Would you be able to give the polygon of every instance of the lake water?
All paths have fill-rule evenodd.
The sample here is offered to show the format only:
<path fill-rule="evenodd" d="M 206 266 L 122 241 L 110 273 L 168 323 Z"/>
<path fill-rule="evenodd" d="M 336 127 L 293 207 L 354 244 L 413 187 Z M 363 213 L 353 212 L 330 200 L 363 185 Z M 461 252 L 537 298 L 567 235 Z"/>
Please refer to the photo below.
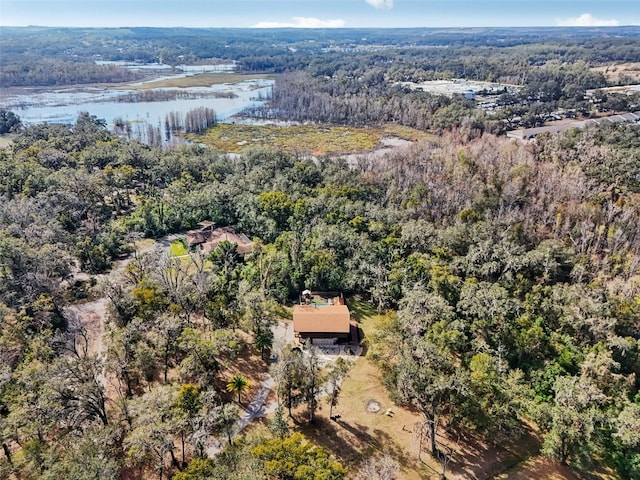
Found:
<path fill-rule="evenodd" d="M 190 110 L 200 107 L 207 107 L 216 110 L 219 121 L 227 121 L 245 108 L 260 103 L 259 98 L 265 98 L 269 95 L 273 80 L 252 80 L 234 84 L 216 85 L 209 87 L 180 88 L 179 93 L 184 96 L 192 96 L 197 98 L 180 98 L 160 101 L 126 102 L 115 100 L 120 95 L 141 93 L 134 90 L 118 90 L 98 88 L 86 89 L 80 91 L 72 89 L 62 89 L 45 92 L 17 94 L 0 99 L 0 108 L 13 110 L 25 124 L 40 123 L 74 123 L 80 112 L 85 111 L 112 124 L 114 119 L 118 118 L 135 123 L 147 123 L 154 126 L 162 125 L 166 115 L 172 112 L 179 112 L 183 115 Z M 177 89 L 162 89 L 174 91 Z"/>
<path fill-rule="evenodd" d="M 179 71 L 192 74 L 197 73 L 213 72 L 217 73 L 232 72 L 236 70 L 236 63 L 207 65 L 178 65 L 174 67 L 170 65 L 157 63 L 143 64 L 134 62 L 120 61 L 99 61 L 99 60 L 94 63 L 100 65 L 108 65 L 121 66 L 134 71 Z"/>

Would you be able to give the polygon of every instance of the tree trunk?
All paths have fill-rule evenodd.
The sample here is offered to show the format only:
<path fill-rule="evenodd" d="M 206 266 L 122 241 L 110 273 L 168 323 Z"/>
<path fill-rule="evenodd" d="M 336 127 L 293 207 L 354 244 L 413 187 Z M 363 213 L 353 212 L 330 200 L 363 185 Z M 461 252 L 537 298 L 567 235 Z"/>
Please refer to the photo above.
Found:
<path fill-rule="evenodd" d="M 169 355 L 169 350 L 168 345 L 165 349 L 164 356 L 164 384 L 168 383 L 167 382 L 168 367 Z"/>
<path fill-rule="evenodd" d="M 131 378 L 127 369 L 125 368 L 122 373 L 122 377 L 124 381 L 126 389 L 126 397 L 130 399 L 133 395 L 133 393 L 131 384 L 132 384 Z"/>
<path fill-rule="evenodd" d="M 185 460 L 185 436 L 184 432 L 181 432 L 181 437 L 182 457 L 182 467 L 183 469 L 186 465 Z"/>
<path fill-rule="evenodd" d="M 2 448 L 9 464 L 10 465 L 12 465 L 12 458 L 10 450 L 7 444 L 3 442 L 2 444 Z"/>
<path fill-rule="evenodd" d="M 435 418 L 430 421 L 429 427 L 430 431 L 429 430 L 431 445 L 431 453 L 434 458 L 437 452 L 436 441 L 436 429 Z"/>
<path fill-rule="evenodd" d="M 99 416 L 104 426 L 108 426 L 109 425 L 108 416 L 107 418 L 106 407 L 105 409 L 100 411 L 99 414 Z"/>
<path fill-rule="evenodd" d="M 176 466 L 176 468 L 179 464 L 175 456 L 174 450 L 170 448 L 169 452 L 171 457 L 171 462 L 172 466 Z"/>
<path fill-rule="evenodd" d="M 431 443 L 430 449 L 432 457 L 436 458 L 437 450 L 436 437 L 437 433 L 436 420 L 437 422 L 436 413 L 436 406 L 432 403 L 429 409 L 422 410 L 425 417 L 425 422 L 429 429 L 429 439 Z"/>
<path fill-rule="evenodd" d="M 331 420 L 332 416 L 333 408 L 336 403 L 336 385 L 333 381 L 332 383 L 332 387 L 333 386 L 331 394 L 330 403 L 329 401 L 330 407 L 329 417 Z"/>
<path fill-rule="evenodd" d="M 564 437 L 562 438 L 561 439 L 561 464 L 563 465 L 567 465 L 568 454 L 567 441 Z"/>

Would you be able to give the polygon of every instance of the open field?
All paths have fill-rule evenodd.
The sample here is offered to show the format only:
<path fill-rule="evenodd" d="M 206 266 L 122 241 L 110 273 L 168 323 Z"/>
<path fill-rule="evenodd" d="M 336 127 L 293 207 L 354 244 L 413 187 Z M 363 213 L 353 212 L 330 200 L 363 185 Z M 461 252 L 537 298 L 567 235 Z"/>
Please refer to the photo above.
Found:
<path fill-rule="evenodd" d="M 605 66 L 593 67 L 592 70 L 602 72 L 609 82 L 618 83 L 623 77 L 627 77 L 634 82 L 640 82 L 640 62 L 630 62 L 614 65 L 609 65 Z"/>
<path fill-rule="evenodd" d="M 377 146 L 382 136 L 382 130 L 314 125 L 279 126 L 275 125 L 219 124 L 207 131 L 204 135 L 196 136 L 189 136 L 190 140 L 208 145 L 228 153 L 240 153 L 247 149 L 259 147 L 277 149 L 296 153 L 317 155 L 346 153 L 370 150 Z"/>
<path fill-rule="evenodd" d="M 416 443 L 412 428 L 419 419 L 418 415 L 405 409 L 397 408 L 389 398 L 380 380 L 376 367 L 365 358 L 359 358 L 345 381 L 338 405 L 333 412 L 342 415 L 338 421 L 329 420 L 329 408 L 325 400 L 321 403 L 315 424 L 310 426 L 303 423 L 299 429 L 310 439 L 333 452 L 351 470 L 355 470 L 363 459 L 372 455 L 388 453 L 402 465 L 401 478 L 411 480 L 436 478 L 437 462 L 420 467 L 416 460 Z M 377 413 L 367 411 L 367 403 L 372 400 L 378 402 L 381 408 Z M 388 407 L 394 411 L 393 416 L 384 415 Z M 306 409 L 302 410 L 300 419 L 303 420 Z M 424 460 L 430 461 L 426 454 Z"/>
<path fill-rule="evenodd" d="M 413 142 L 429 137 L 429 134 L 413 128 L 397 125 L 387 125 L 380 129 L 372 128 L 353 128 L 323 125 L 297 125 L 293 126 L 222 123 L 210 128 L 204 135 L 190 135 L 189 139 L 195 142 L 202 143 L 228 153 L 240 153 L 248 149 L 257 147 L 283 150 L 295 153 L 317 155 L 330 155 L 366 152 L 376 149 L 386 140 L 398 139 Z"/>
<path fill-rule="evenodd" d="M 5 135 L 0 135 L 0 149 L 5 148 L 11 145 L 15 136 L 14 134 L 7 134 Z"/>
<path fill-rule="evenodd" d="M 420 82 L 398 82 L 403 86 L 413 89 L 440 95 L 445 95 L 450 97 L 457 94 L 464 95 L 490 93 L 499 93 L 503 91 L 517 91 L 523 87 L 519 85 L 505 84 L 473 80 L 459 79 L 454 79 L 450 80 L 431 80 Z"/>
<path fill-rule="evenodd" d="M 414 128 L 396 124 L 389 124 L 384 127 L 384 131 L 385 135 L 396 137 L 401 139 L 414 142 L 427 138 L 433 137 L 434 135 Z"/>
<path fill-rule="evenodd" d="M 342 417 L 336 422 L 329 419 L 329 409 L 326 402 L 322 403 L 315 425 L 309 426 L 304 423 L 306 410 L 302 408 L 297 417 L 301 422 L 300 430 L 310 439 L 335 453 L 351 470 L 355 470 L 363 459 L 373 455 L 388 453 L 401 464 L 401 476 L 402 480 L 439 479 L 441 464 L 428 453 L 427 441 L 423 439 L 423 450 L 418 461 L 418 436 L 415 430 L 422 418 L 419 414 L 408 409 L 399 407 L 393 403 L 381 381 L 377 367 L 366 358 L 359 358 L 345 381 L 338 406 L 333 411 Z M 460 480 L 467 479 L 486 479 L 524 460 L 531 449 L 537 449 L 537 439 L 533 436 L 528 436 L 510 446 L 494 447 L 483 442 L 481 437 L 469 435 L 457 443 L 447 439 L 440 440 L 455 451 L 452 461 L 447 470 L 447 478 Z M 370 412 L 366 406 L 375 401 L 380 407 L 379 412 Z M 388 408 L 392 411 L 391 415 L 386 414 Z"/>
<path fill-rule="evenodd" d="M 173 87 L 178 88 L 201 87 L 208 87 L 212 85 L 237 83 L 248 80 L 263 79 L 273 79 L 275 75 L 265 74 L 247 74 L 225 73 L 202 73 L 184 77 L 168 78 L 160 79 L 156 81 L 146 82 L 143 84 L 122 86 L 121 89 L 134 90 L 142 90 L 156 88 L 168 88 Z"/>

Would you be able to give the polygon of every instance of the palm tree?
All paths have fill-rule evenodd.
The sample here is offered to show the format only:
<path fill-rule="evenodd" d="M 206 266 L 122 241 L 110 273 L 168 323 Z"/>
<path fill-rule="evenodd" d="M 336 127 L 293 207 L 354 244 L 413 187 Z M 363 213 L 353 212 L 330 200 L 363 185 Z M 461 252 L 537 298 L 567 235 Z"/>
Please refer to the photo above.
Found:
<path fill-rule="evenodd" d="M 246 391 L 251 385 L 250 381 L 244 376 L 240 374 L 235 374 L 230 380 L 227 384 L 227 390 L 230 392 L 237 392 L 238 396 L 238 403 L 240 403 L 241 396 L 242 392 Z"/>

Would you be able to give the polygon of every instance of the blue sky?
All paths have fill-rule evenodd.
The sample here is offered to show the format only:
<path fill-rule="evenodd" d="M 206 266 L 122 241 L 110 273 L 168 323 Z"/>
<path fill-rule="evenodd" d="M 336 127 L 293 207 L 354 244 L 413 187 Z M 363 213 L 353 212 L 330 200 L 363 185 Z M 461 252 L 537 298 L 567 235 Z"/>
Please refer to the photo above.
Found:
<path fill-rule="evenodd" d="M 568 25 L 585 26 L 640 25 L 640 0 L 0 0 L 0 26 L 24 26 L 29 25 L 87 27 L 122 26 L 247 27 L 456 27 L 481 26 L 547 26 Z"/>

